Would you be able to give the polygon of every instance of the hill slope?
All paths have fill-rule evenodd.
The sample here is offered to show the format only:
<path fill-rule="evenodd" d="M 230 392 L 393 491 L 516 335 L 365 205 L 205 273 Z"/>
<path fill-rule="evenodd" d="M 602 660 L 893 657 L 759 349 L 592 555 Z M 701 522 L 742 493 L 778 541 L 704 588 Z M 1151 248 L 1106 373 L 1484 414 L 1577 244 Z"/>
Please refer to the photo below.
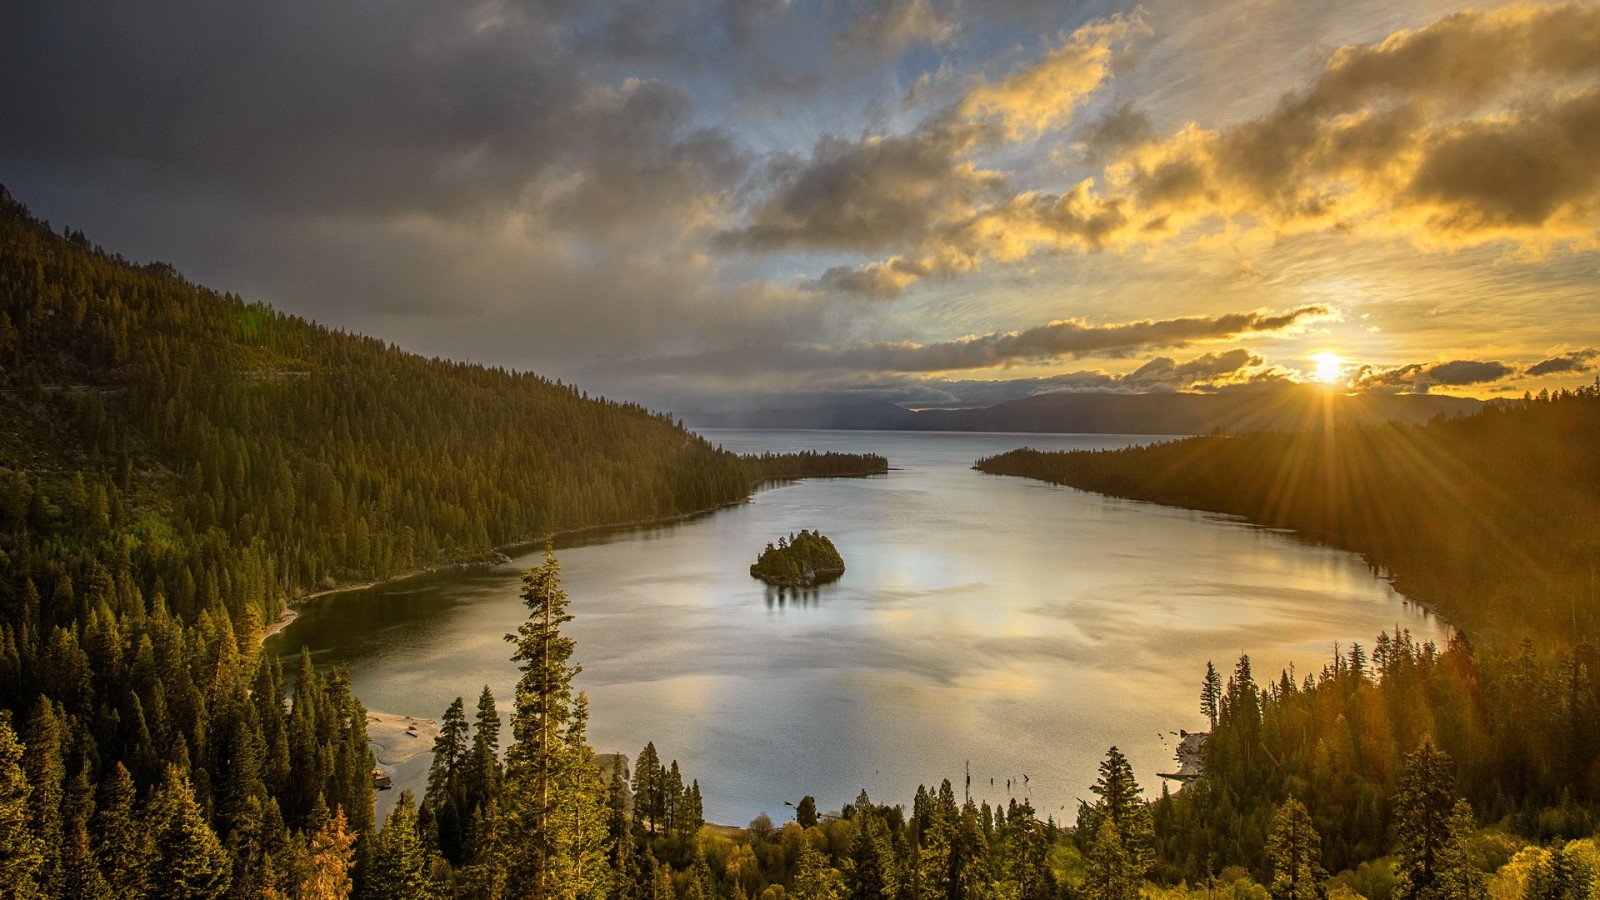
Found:
<path fill-rule="evenodd" d="M 981 461 L 982 471 L 1038 478 L 1111 495 L 1238 514 L 1261 524 L 1290 528 L 1364 555 L 1395 576 L 1397 586 L 1476 636 L 1518 638 L 1527 633 L 1571 643 L 1600 633 L 1600 452 L 1600 386 L 1484 410 L 1476 415 L 1417 426 L 1397 425 L 1318 432 L 1244 434 L 1236 437 L 1201 437 L 1109 452 L 1048 453 L 1020 450 Z"/>
<path fill-rule="evenodd" d="M 131 533 L 140 549 L 152 542 L 156 519 L 174 530 L 169 546 L 201 545 L 254 573 L 262 583 L 221 598 L 233 613 L 250 604 L 270 615 L 279 594 L 478 556 L 501 544 L 558 530 L 684 513 L 735 500 L 748 493 L 748 479 L 739 460 L 644 408 L 588 398 L 574 389 L 533 375 L 415 356 L 378 340 L 338 332 L 190 284 L 164 263 L 138 266 L 91 249 L 80 233 L 57 237 L 6 195 L 0 202 L 0 385 L 5 419 L 25 426 L 10 435 L 5 457 L 8 509 L 39 508 L 31 523 L 47 532 L 101 530 L 104 538 Z M 178 564 L 160 573 L 176 609 L 187 612 L 216 598 L 194 597 Z M 189 574 L 197 584 L 212 576 L 220 558 Z"/>

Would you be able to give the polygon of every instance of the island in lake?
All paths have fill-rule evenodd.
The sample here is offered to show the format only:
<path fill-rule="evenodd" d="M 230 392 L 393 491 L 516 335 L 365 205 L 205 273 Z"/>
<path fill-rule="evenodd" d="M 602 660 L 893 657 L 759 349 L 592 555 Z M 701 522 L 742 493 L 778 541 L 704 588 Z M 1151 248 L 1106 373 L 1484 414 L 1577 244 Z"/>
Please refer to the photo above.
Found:
<path fill-rule="evenodd" d="M 844 562 L 831 540 L 818 532 L 802 530 L 798 533 L 779 539 L 776 545 L 768 544 L 756 563 L 750 567 L 750 575 L 771 585 L 783 587 L 810 587 L 836 580 L 845 570 Z"/>

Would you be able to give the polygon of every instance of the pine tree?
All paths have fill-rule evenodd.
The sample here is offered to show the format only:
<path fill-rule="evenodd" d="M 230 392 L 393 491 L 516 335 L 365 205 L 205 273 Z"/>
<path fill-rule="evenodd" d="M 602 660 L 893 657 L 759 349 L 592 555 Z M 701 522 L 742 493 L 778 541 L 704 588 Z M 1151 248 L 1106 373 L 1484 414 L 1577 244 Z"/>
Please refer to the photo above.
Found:
<path fill-rule="evenodd" d="M 818 815 L 815 800 L 812 796 L 806 794 L 796 806 L 795 821 L 804 828 L 815 827 L 818 821 Z"/>
<path fill-rule="evenodd" d="M 373 900 L 434 900 L 437 894 L 429 877 L 431 861 L 417 830 L 417 811 L 411 791 L 402 791 L 394 809 L 387 818 L 383 829 L 374 839 L 370 866 L 362 894 Z"/>
<path fill-rule="evenodd" d="M 1397 862 L 1394 895 L 1397 900 L 1434 900 L 1438 895 L 1435 883 L 1441 872 L 1442 856 L 1450 836 L 1450 821 L 1456 799 L 1454 791 L 1455 783 L 1449 756 L 1436 748 L 1430 738 L 1425 738 L 1416 750 L 1409 754 L 1398 782 L 1394 805 Z"/>
<path fill-rule="evenodd" d="M 1101 799 L 1081 813 L 1079 827 L 1098 839 L 1100 821 L 1110 818 L 1131 864 L 1140 877 L 1155 864 L 1153 822 L 1150 809 L 1142 798 L 1142 791 L 1126 758 L 1117 747 L 1112 746 L 1099 768 L 1099 777 L 1091 789 Z"/>
<path fill-rule="evenodd" d="M 703 797 L 696 778 L 685 792 L 682 815 L 683 821 L 683 831 L 686 835 L 693 836 L 699 833 L 704 824 Z"/>
<path fill-rule="evenodd" d="M 1440 855 L 1438 876 L 1435 882 L 1435 896 L 1443 900 L 1484 900 L 1488 895 L 1485 875 L 1473 864 L 1468 844 L 1477 825 L 1471 806 L 1465 799 L 1459 799 L 1454 806 L 1448 825 L 1448 837 Z M 1530 890 L 1528 900 L 1536 900 L 1534 892 Z M 1582 900 L 1581 890 L 1572 900 Z"/>
<path fill-rule="evenodd" d="M 694 861 L 689 870 L 689 882 L 682 894 L 681 900 L 714 900 L 712 875 L 709 864 L 705 856 L 703 847 L 696 845 Z"/>
<path fill-rule="evenodd" d="M 303 841 L 300 850 L 295 857 L 293 871 L 297 900 L 344 900 L 349 897 L 352 889 L 351 871 L 355 859 L 357 834 L 349 830 L 342 810 L 337 810 L 330 818 L 323 809 L 320 816 L 314 812 L 313 818 L 321 818 L 313 833 Z"/>
<path fill-rule="evenodd" d="M 682 827 L 681 815 L 685 790 L 678 762 L 674 759 L 671 763 L 662 782 L 662 792 L 665 802 L 664 828 L 668 834 L 681 835 Z"/>
<path fill-rule="evenodd" d="M 1200 712 L 1207 717 L 1212 729 L 1216 729 L 1220 706 L 1223 696 L 1223 687 L 1221 677 L 1209 659 L 1206 665 L 1206 673 L 1202 683 L 1200 698 Z"/>
<path fill-rule="evenodd" d="M 827 865 L 827 858 L 808 842 L 802 845 L 792 889 L 786 896 L 791 900 L 842 900 L 844 893 L 843 878 L 837 870 Z"/>
<path fill-rule="evenodd" d="M 29 794 L 30 788 L 21 764 L 24 751 L 11 726 L 9 713 L 0 711 L 0 898 L 7 900 L 30 900 L 41 896 L 37 879 L 43 864 L 43 855 L 36 836 L 30 828 Z"/>
<path fill-rule="evenodd" d="M 647 832 L 653 835 L 658 833 L 662 819 L 665 814 L 665 805 L 661 795 L 661 783 L 663 778 L 658 753 L 652 742 L 648 742 L 638 755 L 635 766 L 632 785 L 635 807 L 635 823 L 647 822 Z"/>
<path fill-rule="evenodd" d="M 1002 818 L 1003 824 L 998 826 L 1004 859 L 1003 878 L 1009 889 L 1008 895 L 1016 900 L 1050 900 L 1057 894 L 1057 884 L 1049 858 L 1050 844 L 1045 825 L 1035 820 L 1035 812 L 1027 801 L 1018 803 L 1013 799 L 1009 811 Z"/>
<path fill-rule="evenodd" d="M 1322 854 L 1321 840 L 1305 807 L 1296 799 L 1291 797 L 1283 803 L 1274 819 L 1274 827 L 1267 844 L 1267 852 L 1273 872 L 1269 888 L 1273 900 L 1321 900 L 1326 895 L 1320 883 L 1327 876 L 1321 864 Z"/>
<path fill-rule="evenodd" d="M 1114 900 L 1137 895 L 1139 881 L 1155 865 L 1153 820 L 1151 809 L 1142 801 L 1142 790 L 1134 777 L 1131 766 L 1117 747 L 1113 746 L 1100 766 L 1100 777 L 1090 789 L 1101 798 L 1092 806 L 1080 808 L 1078 824 L 1080 834 L 1091 836 L 1087 854 L 1089 858 L 1088 884 L 1091 894 L 1099 900 Z"/>
<path fill-rule="evenodd" d="M 1099 817 L 1099 823 L 1089 848 L 1085 886 L 1089 900 L 1138 900 L 1141 873 L 1126 847 L 1126 841 L 1115 820 L 1109 816 Z"/>
<path fill-rule="evenodd" d="M 113 893 L 119 897 L 139 897 L 144 893 L 150 856 L 150 847 L 136 817 L 136 793 L 131 774 L 118 762 L 105 778 L 91 831 L 96 842 L 95 851 Z"/>
<path fill-rule="evenodd" d="M 951 890 L 951 857 L 959 815 L 952 788 L 948 780 L 943 780 L 937 794 L 918 794 L 923 801 L 918 806 L 917 817 L 922 820 L 912 877 L 912 900 L 947 900 Z"/>
<path fill-rule="evenodd" d="M 899 867 L 889 830 L 882 818 L 869 812 L 862 812 L 863 803 L 858 799 L 855 819 L 859 830 L 851 854 L 851 864 L 848 869 L 848 894 L 851 900 L 893 900 L 900 895 L 901 880 Z"/>
<path fill-rule="evenodd" d="M 502 776 L 498 754 L 501 720 L 496 709 L 495 700 L 489 686 L 485 684 L 478 700 L 472 748 L 469 752 L 464 779 L 464 808 L 469 812 L 483 806 L 500 791 Z"/>
<path fill-rule="evenodd" d="M 468 726 L 464 712 L 463 698 L 458 696 L 447 709 L 441 720 L 439 733 L 434 742 L 426 796 L 431 801 L 437 803 L 446 796 L 458 793 L 458 780 L 468 753 Z"/>
<path fill-rule="evenodd" d="M 146 814 L 146 827 L 152 847 L 147 894 L 153 900 L 198 900 L 220 897 L 228 888 L 230 881 L 230 861 L 219 840 L 207 824 L 187 776 L 175 766 L 169 766 L 164 780 L 152 796 Z"/>
<path fill-rule="evenodd" d="M 980 824 L 976 805 L 968 798 L 962 808 L 951 849 L 950 870 L 950 900 L 987 900 L 989 893 L 989 846 Z"/>
<path fill-rule="evenodd" d="M 516 712 L 511 721 L 514 744 L 508 749 L 503 804 L 498 820 L 500 859 L 485 861 L 517 873 L 507 885 L 514 896 L 534 898 L 595 898 L 604 896 L 609 886 L 606 788 L 586 741 L 587 701 L 581 694 L 573 698 L 571 680 L 582 668 L 570 662 L 574 643 L 559 630 L 572 617 L 566 613 L 567 599 L 559 584 L 559 563 L 547 547 L 545 564 L 523 573 L 523 599 L 530 615 L 514 635 L 506 635 L 516 648 L 512 657 L 523 673 L 516 690 Z"/>
<path fill-rule="evenodd" d="M 72 817 L 67 824 L 67 842 L 63 852 L 60 876 L 58 880 L 61 886 L 60 896 L 80 900 L 110 900 L 114 895 L 99 868 L 93 854 L 85 821 L 82 817 Z"/>
<path fill-rule="evenodd" d="M 30 788 L 27 799 L 30 814 L 29 829 L 36 839 L 42 862 L 39 878 L 41 886 L 54 885 L 64 838 L 64 823 L 60 812 L 65 791 L 65 738 L 66 724 L 58 706 L 41 696 L 30 717 L 22 760 L 22 764 Z"/>

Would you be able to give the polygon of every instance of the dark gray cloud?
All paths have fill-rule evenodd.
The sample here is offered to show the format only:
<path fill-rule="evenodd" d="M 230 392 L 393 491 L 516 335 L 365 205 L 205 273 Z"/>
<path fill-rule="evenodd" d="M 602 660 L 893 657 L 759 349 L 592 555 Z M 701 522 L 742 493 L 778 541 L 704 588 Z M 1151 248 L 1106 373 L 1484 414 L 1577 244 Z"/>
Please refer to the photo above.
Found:
<path fill-rule="evenodd" d="M 1594 361 L 1600 354 L 1600 349 L 1587 348 L 1558 356 L 1548 358 L 1530 366 L 1523 373 L 1528 376 L 1539 376 L 1555 374 L 1588 372 L 1596 368 Z"/>
<path fill-rule="evenodd" d="M 977 170 L 964 159 L 980 133 L 972 128 L 937 127 L 911 136 L 849 141 L 826 136 L 803 164 L 787 160 L 776 165 L 771 178 L 777 185 L 771 196 L 752 213 L 748 226 L 720 237 L 724 247 L 763 251 L 796 249 L 817 250 L 879 250 L 921 242 L 934 225 L 965 214 L 985 199 L 996 197 L 1006 181 L 1000 174 Z"/>
<path fill-rule="evenodd" d="M 1127 151 L 1153 141 L 1157 136 L 1149 118 L 1130 103 L 1125 103 L 1109 110 L 1089 124 L 1081 139 L 1087 161 L 1093 163 L 1103 162 L 1116 157 Z"/>
<path fill-rule="evenodd" d="M 1516 374 L 1516 368 L 1501 362 L 1476 360 L 1454 360 L 1446 362 L 1409 364 L 1390 368 L 1362 366 L 1350 383 L 1352 387 L 1361 390 L 1425 393 L 1435 387 L 1459 387 L 1496 382 Z"/>
<path fill-rule="evenodd" d="M 1152 360 L 1123 379 L 1125 383 L 1148 387 L 1157 385 L 1175 388 L 1210 382 L 1222 377 L 1231 375 L 1246 367 L 1263 365 L 1264 360 L 1246 349 L 1237 348 L 1223 353 L 1207 353 L 1182 363 L 1177 363 L 1169 357 L 1160 357 Z"/>
<path fill-rule="evenodd" d="M 408 0 L 373 5 L 309 2 L 222 5 L 166 0 L 137 5 L 67 0 L 0 6 L 0 178 L 40 212 L 86 229 L 96 240 L 130 255 L 169 259 L 193 277 L 341 326 L 373 330 L 423 351 L 552 368 L 606 340 L 637 352 L 636 340 L 676 347 L 704 330 L 694 313 L 713 309 L 734 324 L 772 305 L 748 299 L 704 254 L 707 235 L 726 226 L 732 186 L 746 176 L 751 158 L 724 129 L 704 122 L 690 89 L 660 79 L 619 77 L 571 47 L 566 30 L 589 11 L 585 4 L 502 0 L 442 4 Z M 765 329 L 787 319 L 782 303 Z"/>
<path fill-rule="evenodd" d="M 1023 363 L 1095 356 L 1120 359 L 1144 348 L 1185 346 L 1198 341 L 1229 339 L 1243 334 L 1277 332 L 1331 315 L 1326 307 L 1308 306 L 1282 314 L 1240 313 L 1211 317 L 1190 317 L 1097 326 L 1074 321 L 1059 321 L 1021 331 L 989 334 L 940 343 L 884 342 L 826 346 L 764 343 L 726 350 L 662 358 L 637 360 L 632 364 L 641 370 L 666 375 L 744 375 L 757 372 L 817 372 L 916 373 L 1000 368 Z M 1177 367 L 1170 359 L 1153 362 L 1140 378 L 1148 384 L 1189 382 L 1239 368 L 1252 358 L 1244 350 L 1206 356 Z"/>
<path fill-rule="evenodd" d="M 973 160 L 974 153 L 1065 126 L 1078 106 L 1110 76 L 1115 47 L 1143 27 L 1136 18 L 1116 17 L 1092 22 L 1064 36 L 1041 58 L 997 80 L 973 82 L 957 99 L 929 116 L 909 134 L 874 134 L 854 141 L 831 136 L 819 142 L 808 160 L 785 159 L 773 168 L 766 198 L 755 206 L 746 224 L 721 236 L 723 247 L 761 252 L 834 250 L 872 253 L 895 249 L 913 249 L 955 240 L 954 232 L 973 227 L 974 216 L 1007 198 L 1008 179 L 1001 173 L 981 169 Z M 881 268 L 852 275 L 843 268 L 812 282 L 810 286 L 888 296 L 899 292 L 894 283 L 914 281 L 934 272 L 954 270 L 954 260 L 918 260 L 914 271 Z"/>
<path fill-rule="evenodd" d="M 401 210 L 459 211 L 518 196 L 530 178 L 564 154 L 568 135 L 590 131 L 577 101 L 587 86 L 560 48 L 547 23 L 563 12 L 560 4 L 438 4 L 402 0 L 379 7 L 300 0 L 265 4 L 200 4 L 170 0 L 140 4 L 68 0 L 49 4 L 7 4 L 0 12 L 0 71 L 9 85 L 27 84 L 30 89 L 0 91 L 0 120 L 6 124 L 0 159 L 8 168 L 47 159 L 97 173 L 115 170 L 141 182 L 247 199 L 253 205 L 344 214 Z"/>

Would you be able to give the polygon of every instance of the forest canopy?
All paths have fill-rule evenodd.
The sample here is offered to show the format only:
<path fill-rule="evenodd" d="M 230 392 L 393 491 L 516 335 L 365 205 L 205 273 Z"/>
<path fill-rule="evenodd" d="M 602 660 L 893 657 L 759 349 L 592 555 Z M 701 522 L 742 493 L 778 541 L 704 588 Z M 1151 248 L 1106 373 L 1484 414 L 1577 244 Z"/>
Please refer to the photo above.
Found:
<path fill-rule="evenodd" d="M 1600 390 L 1598 386 L 1494 403 L 1474 415 L 1415 425 L 1398 424 L 1316 431 L 1212 435 L 1110 451 L 1041 452 L 1025 448 L 979 461 L 975 468 L 995 474 L 1026 476 L 1109 495 L 1240 515 L 1260 525 L 1287 528 L 1361 555 L 1391 576 L 1398 590 L 1432 608 L 1476 639 L 1512 647 L 1523 636 L 1569 644 L 1600 638 Z"/>
<path fill-rule="evenodd" d="M 802 529 L 799 533 L 780 538 L 776 544 L 768 544 L 750 569 L 750 575 L 774 586 L 791 587 L 810 587 L 837 579 L 845 570 L 845 563 L 831 540 L 820 533 Z"/>

